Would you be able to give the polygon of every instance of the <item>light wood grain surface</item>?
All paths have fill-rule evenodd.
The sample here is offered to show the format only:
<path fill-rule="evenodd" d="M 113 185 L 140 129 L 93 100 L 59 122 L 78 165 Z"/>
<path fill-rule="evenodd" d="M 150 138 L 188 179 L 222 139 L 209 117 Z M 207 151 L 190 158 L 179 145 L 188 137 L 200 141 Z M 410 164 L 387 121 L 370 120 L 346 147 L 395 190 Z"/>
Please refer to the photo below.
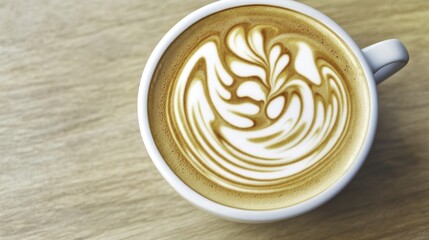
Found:
<path fill-rule="evenodd" d="M 141 140 L 138 128 L 136 112 L 136 99 L 141 72 L 150 53 L 162 36 L 178 21 L 190 12 L 211 2 L 207 0 L 198 1 L 96 0 L 82 1 L 8 0 L 0 2 L 0 239 L 429 239 L 429 0 L 389 0 L 385 1 L 357 0 L 302 1 L 329 15 L 347 30 L 361 47 L 389 38 L 400 38 L 410 50 L 410 61 L 407 67 L 379 87 L 380 111 L 379 125 L 374 146 L 366 163 L 348 187 L 330 202 L 314 211 L 296 218 L 276 223 L 257 225 L 240 224 L 221 220 L 194 208 L 179 196 L 162 178 L 149 159 Z"/>

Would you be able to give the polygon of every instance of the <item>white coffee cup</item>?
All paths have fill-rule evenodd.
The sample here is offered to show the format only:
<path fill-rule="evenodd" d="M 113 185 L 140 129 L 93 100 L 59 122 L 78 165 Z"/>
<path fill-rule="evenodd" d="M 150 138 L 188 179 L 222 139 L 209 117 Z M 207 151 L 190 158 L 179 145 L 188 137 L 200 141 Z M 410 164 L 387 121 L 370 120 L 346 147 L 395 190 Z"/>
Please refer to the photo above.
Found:
<path fill-rule="evenodd" d="M 346 32 L 332 20 L 320 12 L 299 2 L 287 0 L 224 0 L 213 3 L 201 8 L 190 14 L 178 23 L 163 37 L 150 56 L 144 70 L 141 80 L 138 97 L 138 116 L 141 133 L 147 152 L 158 170 L 172 187 L 183 197 L 198 208 L 223 218 L 235 221 L 256 223 L 276 221 L 299 215 L 309 211 L 325 203 L 342 190 L 352 179 L 363 163 L 372 145 L 376 129 L 378 107 L 376 85 L 384 80 L 405 66 L 408 61 L 408 53 L 404 46 L 399 40 L 393 39 L 380 42 L 361 50 Z M 223 205 L 208 199 L 192 189 L 179 179 L 166 163 L 158 151 L 149 127 L 147 108 L 147 101 L 149 88 L 153 73 L 161 57 L 169 45 L 184 31 L 195 22 L 213 13 L 238 6 L 255 5 L 271 5 L 293 10 L 309 16 L 319 21 L 329 28 L 344 40 L 353 52 L 360 63 L 368 82 L 370 99 L 370 111 L 369 124 L 364 145 L 347 171 L 337 182 L 321 193 L 308 200 L 292 206 L 273 210 L 246 210 Z"/>

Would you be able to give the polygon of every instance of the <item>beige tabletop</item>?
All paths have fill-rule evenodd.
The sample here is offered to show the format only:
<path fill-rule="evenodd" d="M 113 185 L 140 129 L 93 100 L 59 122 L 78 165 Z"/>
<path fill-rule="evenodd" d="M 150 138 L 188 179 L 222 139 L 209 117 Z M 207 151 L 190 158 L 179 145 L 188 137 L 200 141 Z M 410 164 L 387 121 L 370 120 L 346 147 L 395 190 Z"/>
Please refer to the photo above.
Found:
<path fill-rule="evenodd" d="M 2 0 L 0 4 L 0 239 L 429 239 L 429 0 L 388 0 L 384 1 L 358 0 L 303 1 L 327 14 L 345 28 L 361 47 L 389 38 L 400 38 L 410 50 L 410 61 L 407 67 L 379 87 L 380 115 L 375 144 L 364 166 L 348 187 L 327 204 L 305 215 L 281 222 L 258 225 L 239 224 L 218 219 L 193 207 L 179 196 L 162 178 L 149 159 L 141 139 L 137 123 L 136 100 L 141 72 L 150 53 L 162 36 L 180 19 L 194 10 L 211 2 L 210 0 L 194 1 L 102 0 L 96 1 Z"/>

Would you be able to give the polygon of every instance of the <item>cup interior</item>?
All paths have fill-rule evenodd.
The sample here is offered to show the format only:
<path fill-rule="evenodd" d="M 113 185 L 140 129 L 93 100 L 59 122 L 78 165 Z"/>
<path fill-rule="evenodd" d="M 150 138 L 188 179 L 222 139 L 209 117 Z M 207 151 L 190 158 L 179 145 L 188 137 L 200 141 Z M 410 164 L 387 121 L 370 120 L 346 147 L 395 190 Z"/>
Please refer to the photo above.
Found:
<path fill-rule="evenodd" d="M 255 223 L 276 221 L 288 218 L 305 213 L 323 204 L 333 197 L 344 188 L 357 172 L 363 163 L 369 151 L 373 141 L 375 133 L 377 117 L 377 99 L 375 83 L 372 72 L 365 59 L 360 49 L 344 30 L 328 17 L 316 10 L 303 4 L 294 1 L 274 0 L 236 0 L 234 1 L 219 1 L 201 8 L 190 14 L 174 26 L 162 39 L 155 48 L 149 58 L 142 75 L 138 95 L 138 115 L 139 125 L 144 144 L 151 159 L 158 170 L 172 187 L 184 198 L 197 207 L 220 217 L 234 221 Z M 163 54 L 171 43 L 185 30 L 195 22 L 213 13 L 227 9 L 247 5 L 269 5 L 294 10 L 317 20 L 333 31 L 348 45 L 361 65 L 368 83 L 370 99 L 370 108 L 369 124 L 364 145 L 358 155 L 344 175 L 334 184 L 324 191 L 312 198 L 298 204 L 284 208 L 272 210 L 246 210 L 223 205 L 206 198 L 183 183 L 169 167 L 161 155 L 156 146 L 149 127 L 148 110 L 147 102 L 150 84 L 152 80 L 152 76 L 159 61 Z"/>

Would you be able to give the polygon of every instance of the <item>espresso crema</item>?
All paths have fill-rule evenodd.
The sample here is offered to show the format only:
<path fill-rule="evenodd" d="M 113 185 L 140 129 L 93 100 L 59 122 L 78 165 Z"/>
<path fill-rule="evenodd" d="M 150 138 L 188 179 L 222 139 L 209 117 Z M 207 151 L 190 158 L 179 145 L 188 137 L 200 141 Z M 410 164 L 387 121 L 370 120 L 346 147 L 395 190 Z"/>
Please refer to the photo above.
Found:
<path fill-rule="evenodd" d="M 248 6 L 226 10 L 209 16 L 194 24 L 178 37 L 167 50 L 159 62 L 151 84 L 148 103 L 150 127 L 158 149 L 165 160 L 179 178 L 196 191 L 212 200 L 225 205 L 244 209 L 261 210 L 281 208 L 299 203 L 320 193 L 340 178 L 358 153 L 364 141 L 369 118 L 369 95 L 364 74 L 352 51 L 338 36 L 322 24 L 311 18 L 290 10 L 268 6 Z"/>

